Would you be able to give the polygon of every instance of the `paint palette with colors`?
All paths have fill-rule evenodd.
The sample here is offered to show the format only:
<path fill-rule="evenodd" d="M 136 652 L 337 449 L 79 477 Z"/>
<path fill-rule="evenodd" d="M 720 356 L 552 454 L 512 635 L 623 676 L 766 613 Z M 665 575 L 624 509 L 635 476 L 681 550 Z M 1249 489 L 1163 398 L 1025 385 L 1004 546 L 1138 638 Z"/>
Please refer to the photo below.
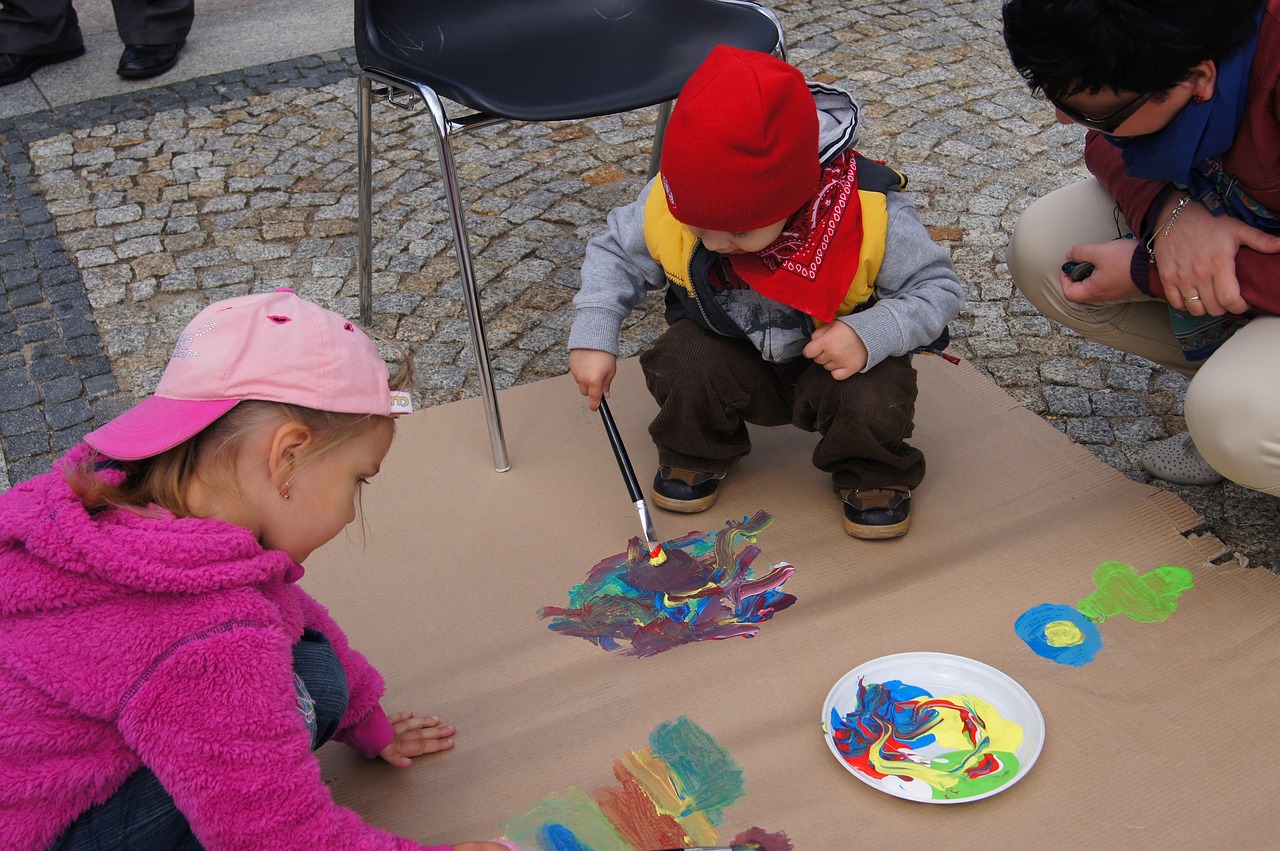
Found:
<path fill-rule="evenodd" d="M 1022 778 L 1038 758 L 1044 742 L 1044 720 L 1038 706 L 1022 686 L 999 670 L 973 659 L 945 653 L 914 652 L 889 655 L 864 663 L 845 674 L 830 690 L 823 707 L 822 726 L 829 749 L 855 777 L 883 792 L 906 799 L 934 803 L 974 802 L 1002 791 Z"/>

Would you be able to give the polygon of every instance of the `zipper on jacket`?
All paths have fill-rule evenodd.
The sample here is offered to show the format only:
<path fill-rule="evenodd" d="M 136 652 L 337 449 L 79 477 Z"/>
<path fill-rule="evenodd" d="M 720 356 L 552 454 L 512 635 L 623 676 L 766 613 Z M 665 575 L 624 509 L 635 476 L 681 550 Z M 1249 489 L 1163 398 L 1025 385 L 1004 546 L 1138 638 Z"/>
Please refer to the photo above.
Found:
<path fill-rule="evenodd" d="M 698 238 L 687 265 L 686 274 L 690 284 L 689 290 L 692 300 L 696 305 L 707 327 L 717 334 L 731 338 L 737 336 L 720 330 L 712 320 L 696 291 L 696 283 L 693 272 L 693 265 L 699 248 L 703 246 L 702 240 Z"/>

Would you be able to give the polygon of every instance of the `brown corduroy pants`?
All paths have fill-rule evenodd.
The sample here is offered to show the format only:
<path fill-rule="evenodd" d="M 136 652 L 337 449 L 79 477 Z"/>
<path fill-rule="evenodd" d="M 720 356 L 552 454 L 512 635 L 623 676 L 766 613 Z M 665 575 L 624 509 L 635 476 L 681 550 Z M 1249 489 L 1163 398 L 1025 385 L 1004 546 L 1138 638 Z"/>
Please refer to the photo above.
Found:
<path fill-rule="evenodd" d="M 766 426 L 789 424 L 820 435 L 811 460 L 816 467 L 831 474 L 836 488 L 870 489 L 893 485 L 918 486 L 925 473 L 923 453 L 905 442 L 912 434 L 917 381 L 909 356 L 889 358 L 871 369 L 838 382 L 821 366 L 807 359 L 780 365 L 766 362 L 749 342 L 706 332 L 687 318 L 672 324 L 654 346 L 639 357 L 648 388 L 661 409 L 648 428 L 658 450 L 660 465 L 721 474 L 752 449 L 746 424 Z"/>

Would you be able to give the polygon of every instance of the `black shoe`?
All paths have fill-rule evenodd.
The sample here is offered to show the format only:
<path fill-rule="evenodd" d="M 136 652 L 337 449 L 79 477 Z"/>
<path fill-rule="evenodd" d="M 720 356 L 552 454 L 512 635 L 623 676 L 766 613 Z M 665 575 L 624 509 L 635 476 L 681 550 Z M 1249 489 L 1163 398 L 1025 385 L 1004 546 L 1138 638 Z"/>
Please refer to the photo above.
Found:
<path fill-rule="evenodd" d="M 126 45 L 121 57 L 117 71 L 120 77 L 130 79 L 144 79 L 160 75 L 171 69 L 176 63 L 180 52 L 186 42 L 180 41 L 176 43 L 152 45 Z"/>
<path fill-rule="evenodd" d="M 844 528 L 849 535 L 862 539 L 888 539 L 901 537 L 907 533 L 910 524 L 911 490 L 902 486 L 861 490 L 840 490 L 844 512 Z"/>
<path fill-rule="evenodd" d="M 656 474 L 653 487 L 655 504 L 661 508 L 681 513 L 697 513 L 710 507 L 716 499 L 718 483 L 723 474 L 714 474 L 677 468 L 661 467 Z"/>
<path fill-rule="evenodd" d="M 83 46 L 74 49 L 54 54 L 34 55 L 27 55 L 0 53 L 0 86 L 11 84 L 28 78 L 38 69 L 47 65 L 54 64 L 82 56 L 85 52 Z"/>

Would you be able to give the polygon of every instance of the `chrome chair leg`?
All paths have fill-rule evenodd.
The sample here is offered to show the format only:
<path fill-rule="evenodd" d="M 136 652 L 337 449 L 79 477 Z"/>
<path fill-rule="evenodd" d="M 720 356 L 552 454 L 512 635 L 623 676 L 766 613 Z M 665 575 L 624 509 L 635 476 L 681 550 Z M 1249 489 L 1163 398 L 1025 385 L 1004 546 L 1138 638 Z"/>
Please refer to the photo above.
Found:
<path fill-rule="evenodd" d="M 449 139 L 450 122 L 438 97 L 434 91 L 424 86 L 417 86 L 418 91 L 431 114 L 437 142 L 440 168 L 455 241 L 455 249 L 463 286 L 477 368 L 485 410 L 495 468 L 496 472 L 506 472 L 510 467 L 496 397 L 496 392 L 483 325 L 479 297 L 479 286 L 475 276 L 465 218 L 465 208 L 457 182 L 456 171 Z"/>
<path fill-rule="evenodd" d="M 372 109 L 375 83 L 391 86 L 389 102 L 401 108 L 410 108 L 408 103 L 395 100 L 395 91 L 418 96 L 431 112 L 446 200 L 449 206 L 457 256 L 486 417 L 495 470 L 503 473 L 510 468 L 496 397 L 496 392 L 479 303 L 479 287 L 474 272 L 462 201 L 449 139 L 451 125 L 438 98 L 432 90 L 424 86 L 387 80 L 375 74 L 362 72 L 357 80 L 358 102 L 358 246 L 357 267 L 360 321 L 366 325 L 372 322 Z"/>
<path fill-rule="evenodd" d="M 357 275 L 359 291 L 359 321 L 369 327 L 372 322 L 372 191 L 371 111 L 373 96 L 373 82 L 367 75 L 361 74 L 357 80 L 358 103 L 357 112 L 358 134 L 358 159 L 357 168 L 358 190 L 358 236 Z"/>
<path fill-rule="evenodd" d="M 647 177 L 651 179 L 657 174 L 660 168 L 662 146 L 668 122 L 674 105 L 674 101 L 666 101 L 660 104 L 655 126 L 654 138 Z"/>

